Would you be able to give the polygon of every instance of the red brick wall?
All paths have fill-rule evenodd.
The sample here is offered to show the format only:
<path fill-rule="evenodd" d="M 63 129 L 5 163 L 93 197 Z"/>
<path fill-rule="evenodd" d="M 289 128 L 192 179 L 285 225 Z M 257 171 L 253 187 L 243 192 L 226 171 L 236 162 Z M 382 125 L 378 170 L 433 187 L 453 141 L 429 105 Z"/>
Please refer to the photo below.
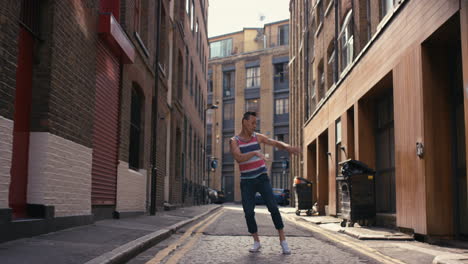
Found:
<path fill-rule="evenodd" d="M 16 74 L 16 68 L 18 48 L 18 38 L 19 30 L 18 19 L 20 11 L 20 1 L 14 0 L 7 0 L 0 5 L 0 66 L 0 115 L 9 119 L 13 119 L 15 90 L 16 84 L 15 78 Z"/>
<path fill-rule="evenodd" d="M 92 147 L 92 139 L 94 115 L 95 77 L 96 60 L 97 16 L 97 2 L 74 0 L 70 3 L 62 1 L 46 2 L 48 6 L 44 6 L 42 10 L 43 25 L 41 35 L 44 40 L 37 45 L 35 51 L 37 55 L 34 67 L 33 86 L 32 131 L 46 131 L 88 147 Z"/>

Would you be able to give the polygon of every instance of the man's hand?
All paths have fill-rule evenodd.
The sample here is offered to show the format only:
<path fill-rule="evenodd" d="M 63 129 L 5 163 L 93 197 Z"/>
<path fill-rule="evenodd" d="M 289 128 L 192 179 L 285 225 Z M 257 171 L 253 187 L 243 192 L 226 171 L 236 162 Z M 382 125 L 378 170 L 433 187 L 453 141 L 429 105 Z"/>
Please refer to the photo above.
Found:
<path fill-rule="evenodd" d="M 290 146 L 286 147 L 286 150 L 291 154 L 300 154 L 302 153 L 301 148 L 297 147 Z"/>
<path fill-rule="evenodd" d="M 254 152 L 256 153 L 256 157 L 257 156 L 261 159 L 265 161 L 267 161 L 268 160 L 263 153 L 259 152 Z"/>

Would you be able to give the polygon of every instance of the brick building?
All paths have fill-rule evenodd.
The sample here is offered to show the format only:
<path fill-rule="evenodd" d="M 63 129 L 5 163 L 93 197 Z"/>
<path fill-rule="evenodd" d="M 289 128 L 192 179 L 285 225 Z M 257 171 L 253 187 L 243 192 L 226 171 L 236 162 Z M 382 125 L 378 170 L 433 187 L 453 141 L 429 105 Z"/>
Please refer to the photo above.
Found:
<path fill-rule="evenodd" d="M 3 241 L 89 223 L 99 219 L 154 212 L 163 209 L 165 203 L 182 204 L 182 182 L 173 182 L 168 179 L 182 179 L 180 169 L 184 151 L 182 147 L 184 120 L 197 104 L 194 99 L 175 106 L 175 99 L 190 97 L 181 86 L 188 77 L 181 74 L 188 60 L 199 62 L 195 72 L 198 76 L 198 108 L 206 97 L 206 71 L 201 66 L 207 49 L 206 26 L 206 2 L 194 7 L 203 30 L 194 28 L 190 36 L 174 26 L 189 21 L 183 1 L 113 0 L 77 0 L 59 1 L 23 0 L 2 2 L 0 6 L 0 66 L 0 180 L 0 228 Z M 199 136 L 203 131 L 203 119 L 189 117 Z M 202 148 L 194 148 L 197 157 L 202 157 Z M 202 184 L 199 179 L 194 179 L 193 186 Z M 193 170 L 201 175 L 200 165 Z M 188 57 L 184 55 L 186 50 L 192 50 Z M 17 221 L 32 218 L 37 221 Z M 194 42 L 194 37 L 199 39 L 198 45 Z"/>
<path fill-rule="evenodd" d="M 210 171 L 210 187 L 224 191 L 228 201 L 240 201 L 240 172 L 230 152 L 229 139 L 234 135 L 240 132 L 242 115 L 246 111 L 257 111 L 257 130 L 267 136 L 288 142 L 289 126 L 289 90 L 288 61 L 289 21 L 285 20 L 267 24 L 262 28 L 245 28 L 241 31 L 210 38 L 210 57 L 208 75 L 208 105 L 216 105 L 220 108 L 207 111 L 207 155 L 209 160 L 218 160 L 220 165 L 215 171 Z M 264 146 L 264 153 L 272 159 L 267 163 L 273 187 L 282 188 L 289 188 L 288 182 L 281 166 L 281 161 L 289 158 L 287 152 L 276 150 L 269 146 Z"/>
<path fill-rule="evenodd" d="M 357 159 L 376 169 L 375 177 L 377 224 L 390 226 L 432 238 L 459 238 L 468 236 L 468 211 L 466 169 L 466 137 L 465 121 L 468 115 L 466 103 L 468 78 L 468 2 L 455 0 L 435 1 L 388 0 L 380 1 L 342 0 L 321 0 L 299 1 L 291 0 L 290 4 L 291 18 L 291 56 L 290 71 L 291 101 L 298 102 L 291 109 L 291 140 L 293 144 L 302 144 L 304 152 L 303 160 L 295 159 L 291 165 L 295 175 L 303 175 L 314 182 L 314 195 L 321 214 L 341 215 L 341 188 L 336 179 L 340 172 L 338 163 L 346 159 Z"/>

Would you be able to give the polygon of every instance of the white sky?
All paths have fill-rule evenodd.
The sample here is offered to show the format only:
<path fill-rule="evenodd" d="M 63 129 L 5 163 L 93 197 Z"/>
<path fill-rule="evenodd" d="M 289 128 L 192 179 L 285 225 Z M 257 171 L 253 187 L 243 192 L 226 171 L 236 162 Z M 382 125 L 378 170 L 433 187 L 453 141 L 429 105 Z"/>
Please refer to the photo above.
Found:
<path fill-rule="evenodd" d="M 245 27 L 263 27 L 264 24 L 286 19 L 289 19 L 289 4 L 290 0 L 209 0 L 208 21 L 208 37 L 212 37 L 242 30 Z M 265 15 L 265 20 L 260 23 L 260 15 Z"/>

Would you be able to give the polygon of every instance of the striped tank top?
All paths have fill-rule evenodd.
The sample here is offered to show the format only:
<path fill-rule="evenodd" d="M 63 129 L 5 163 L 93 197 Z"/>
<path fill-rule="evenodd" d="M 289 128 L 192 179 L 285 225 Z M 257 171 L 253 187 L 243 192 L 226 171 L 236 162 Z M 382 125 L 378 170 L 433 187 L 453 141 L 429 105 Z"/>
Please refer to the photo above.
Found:
<path fill-rule="evenodd" d="M 247 161 L 239 163 L 239 167 L 241 174 L 241 179 L 252 179 L 257 177 L 264 173 L 267 173 L 266 165 L 264 160 L 257 156 L 254 156 Z M 241 153 L 243 154 L 255 151 L 257 152 L 261 152 L 261 149 L 257 139 L 256 133 L 254 133 L 250 140 L 251 141 L 246 142 L 241 140 L 238 136 L 234 136 L 239 146 Z"/>

